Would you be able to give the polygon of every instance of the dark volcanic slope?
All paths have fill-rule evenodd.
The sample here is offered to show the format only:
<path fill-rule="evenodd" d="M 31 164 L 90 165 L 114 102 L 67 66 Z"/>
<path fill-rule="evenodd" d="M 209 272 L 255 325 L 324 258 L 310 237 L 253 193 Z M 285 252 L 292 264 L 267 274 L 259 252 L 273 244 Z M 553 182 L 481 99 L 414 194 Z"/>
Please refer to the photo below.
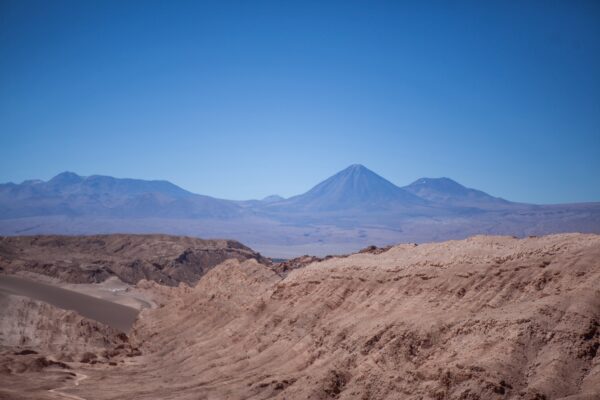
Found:
<path fill-rule="evenodd" d="M 133 284 L 144 278 L 168 285 L 176 285 L 180 282 L 195 284 L 206 271 L 227 259 L 233 258 L 243 261 L 251 258 L 263 262 L 267 262 L 259 254 L 238 242 L 229 240 L 205 240 L 193 238 L 162 235 L 118 235 L 70 236 L 38 236 L 0 237 L 0 268 L 6 272 L 28 271 L 58 278 L 63 281 L 74 283 L 90 283 L 101 282 L 112 276 L 116 276 L 125 282 Z"/>

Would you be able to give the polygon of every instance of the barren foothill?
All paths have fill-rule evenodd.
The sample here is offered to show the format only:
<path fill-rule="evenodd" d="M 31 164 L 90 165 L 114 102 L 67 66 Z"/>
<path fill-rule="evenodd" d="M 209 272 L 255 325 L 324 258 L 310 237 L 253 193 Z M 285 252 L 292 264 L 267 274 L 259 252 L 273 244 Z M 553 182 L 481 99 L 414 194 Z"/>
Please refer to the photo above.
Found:
<path fill-rule="evenodd" d="M 195 284 L 206 271 L 226 260 L 232 258 L 243 260 L 253 258 L 263 262 L 269 261 L 264 257 L 238 242 L 231 240 L 207 240 L 189 237 L 164 235 L 112 234 L 108 235 L 73 236 L 57 235 L 13 236 L 0 237 L 0 269 L 8 273 L 25 275 L 32 274 L 37 280 L 41 274 L 62 283 L 102 283 L 112 278 L 133 285 L 143 279 L 152 280 L 164 285 L 176 286 L 180 283 Z"/>
<path fill-rule="evenodd" d="M 268 398 L 305 399 L 594 399 L 600 397 L 600 329 L 600 235 L 565 234 L 521 239 L 493 236 L 478 236 L 464 240 L 419 245 L 401 244 L 381 252 L 375 251 L 324 260 L 291 270 L 285 278 L 254 260 L 228 260 L 207 272 L 194 288 L 168 288 L 161 307 L 143 310 L 127 340 L 128 351 L 110 353 L 118 345 L 98 354 L 96 363 L 71 363 L 74 372 L 88 377 L 69 390 L 63 382 L 55 384 L 65 393 L 87 399 L 264 399 Z M 43 370 L 21 373 L 9 366 L 2 377 L 24 384 L 31 379 L 48 379 Z M 48 394 L 41 389 L 32 391 L 42 399 Z M 159 285 L 145 282 L 146 290 Z"/>

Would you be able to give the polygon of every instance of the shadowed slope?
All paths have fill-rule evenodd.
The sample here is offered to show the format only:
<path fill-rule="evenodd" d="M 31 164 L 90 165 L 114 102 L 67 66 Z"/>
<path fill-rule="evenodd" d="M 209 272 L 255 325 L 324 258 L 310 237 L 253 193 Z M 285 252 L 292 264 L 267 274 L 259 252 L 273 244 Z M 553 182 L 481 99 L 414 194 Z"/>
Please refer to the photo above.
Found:
<path fill-rule="evenodd" d="M 194 285 L 202 275 L 211 268 L 230 258 L 245 260 L 253 257 L 262 262 L 268 262 L 262 256 L 240 243 L 232 240 L 205 240 L 196 238 L 164 235 L 137 235 L 115 234 L 110 235 L 76 236 L 41 236 L 0 237 L 0 267 L 10 273 L 33 272 L 57 278 L 63 282 L 80 283 L 93 283 L 102 282 L 112 276 L 116 276 L 124 282 L 135 284 L 142 279 L 152 280 L 162 284 L 175 286 L 182 282 Z"/>

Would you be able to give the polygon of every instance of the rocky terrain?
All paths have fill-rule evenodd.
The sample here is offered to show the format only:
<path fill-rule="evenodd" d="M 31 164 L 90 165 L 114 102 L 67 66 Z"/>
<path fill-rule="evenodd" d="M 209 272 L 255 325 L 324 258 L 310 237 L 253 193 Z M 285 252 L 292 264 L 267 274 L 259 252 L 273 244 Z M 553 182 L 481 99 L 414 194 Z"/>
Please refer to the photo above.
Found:
<path fill-rule="evenodd" d="M 114 366 L 130 357 L 140 355 L 140 350 L 132 347 L 126 334 L 93 320 L 87 319 L 72 311 L 60 309 L 46 303 L 19 296 L 15 296 L 0 292 L 0 370 L 0 399 L 6 400 L 41 398 L 55 399 L 60 398 L 77 399 L 61 392 L 62 385 L 70 388 L 86 376 L 78 372 L 78 365 L 88 365 L 103 364 L 109 366 Z"/>
<path fill-rule="evenodd" d="M 75 361 L 78 357 L 87 352 L 99 352 L 111 346 L 117 346 L 127 341 L 127 336 L 117 330 L 95 321 L 87 319 L 72 311 L 57 308 L 47 303 L 33 300 L 25 297 L 9 295 L 0 292 L 0 304 L 3 310 L 0 314 L 0 342 L 4 346 L 17 348 L 28 353 L 27 349 L 33 349 L 37 352 L 52 356 L 61 361 Z"/>
<path fill-rule="evenodd" d="M 155 281 L 161 284 L 175 286 L 181 282 L 194 285 L 205 272 L 229 258 L 244 260 L 252 258 L 264 262 L 269 262 L 259 254 L 238 242 L 230 240 L 206 240 L 194 238 L 163 235 L 135 235 L 115 234 L 110 235 L 76 236 L 42 235 L 14 237 L 0 237 L 0 269 L 8 273 L 31 273 L 44 275 L 55 278 L 61 282 L 80 283 L 99 283 L 115 276 L 124 282 L 134 284 L 143 279 Z"/>
<path fill-rule="evenodd" d="M 335 256 L 329 255 L 324 257 L 320 257 L 308 255 L 303 255 L 303 256 L 287 259 L 277 260 L 279 259 L 272 259 L 270 265 L 280 276 L 285 277 L 293 270 L 304 267 L 312 263 L 315 263 L 334 258 L 343 258 L 348 256 L 346 255 L 339 255 Z M 389 250 L 392 246 L 379 247 L 372 245 L 358 251 L 358 253 L 379 254 Z"/>
<path fill-rule="evenodd" d="M 522 239 L 493 236 L 478 236 L 464 240 L 421 245 L 403 244 L 388 249 L 323 260 L 293 270 L 285 277 L 255 260 L 228 260 L 206 273 L 194 288 L 162 286 L 162 307 L 143 310 L 127 340 L 128 351 L 112 355 L 116 344 L 108 341 L 105 350 L 95 350 L 96 362 L 64 361 L 69 369 L 53 366 L 27 370 L 12 367 L 21 356 L 33 361 L 40 357 L 61 361 L 46 354 L 15 355 L 25 350 L 11 342 L 11 353 L 4 352 L 0 386 L 0 398 L 143 399 L 514 399 L 596 399 L 600 397 L 600 235 L 566 234 Z M 143 280 L 147 291 L 160 286 Z"/>

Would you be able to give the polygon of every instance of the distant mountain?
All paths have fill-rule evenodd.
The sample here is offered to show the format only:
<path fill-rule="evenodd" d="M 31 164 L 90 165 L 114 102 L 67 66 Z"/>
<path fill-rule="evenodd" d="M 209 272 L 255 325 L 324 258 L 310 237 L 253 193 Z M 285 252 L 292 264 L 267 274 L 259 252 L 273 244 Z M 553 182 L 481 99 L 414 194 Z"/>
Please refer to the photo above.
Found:
<path fill-rule="evenodd" d="M 277 195 L 269 195 L 262 199 L 261 201 L 265 203 L 271 203 L 285 200 L 286 199 L 281 196 Z"/>
<path fill-rule="evenodd" d="M 183 218 L 232 217 L 239 214 L 240 208 L 229 201 L 191 193 L 167 181 L 152 181 L 133 179 L 122 179 L 96 175 L 84 177 L 71 172 L 62 172 L 47 182 L 37 180 L 33 181 L 26 181 L 21 184 L 0 184 L 0 218 L 12 218 L 57 215 L 78 216 L 107 216 L 125 218 L 160 217 Z"/>
<path fill-rule="evenodd" d="M 447 206 L 489 209 L 493 209 L 510 207 L 517 204 L 508 201 L 498 197 L 494 197 L 482 191 L 468 188 L 449 178 L 441 177 L 443 178 L 422 178 L 415 181 L 409 185 L 403 187 L 403 189 L 425 200 Z"/>
<path fill-rule="evenodd" d="M 191 193 L 169 182 L 114 178 L 107 176 L 80 176 L 72 172 L 64 172 L 47 181 L 29 180 L 19 184 L 12 183 L 0 184 L 0 234 L 9 235 L 37 234 L 159 233 L 239 240 L 271 257 L 294 257 L 305 254 L 323 255 L 355 251 L 372 244 L 380 246 L 401 242 L 419 242 L 458 239 L 478 234 L 493 234 L 523 236 L 568 232 L 587 232 L 600 233 L 600 203 L 541 205 L 514 203 L 462 185 L 448 178 L 423 178 L 401 188 L 361 165 L 352 165 L 315 186 L 305 193 L 285 199 L 275 195 L 259 200 L 232 201 Z"/>
<path fill-rule="evenodd" d="M 278 195 L 269 195 L 262 199 L 258 200 L 254 199 L 250 200 L 232 201 L 237 205 L 245 209 L 250 209 L 259 208 L 266 205 L 284 200 L 284 198 Z"/>
<path fill-rule="evenodd" d="M 51 179 L 47 184 L 64 192 L 68 192 L 72 190 L 90 194 L 103 193 L 114 195 L 134 196 L 149 193 L 157 193 L 174 198 L 185 198 L 195 195 L 167 181 L 161 180 L 148 180 L 121 178 L 116 178 L 108 176 L 94 175 L 87 177 L 83 177 L 71 172 L 64 172 Z"/>
<path fill-rule="evenodd" d="M 271 205 L 273 209 L 280 209 L 300 211 L 323 212 L 339 212 L 345 210 L 360 210 L 364 211 L 373 210 L 407 208 L 426 205 L 427 201 L 402 189 L 363 166 L 356 163 L 341 171 L 320 183 L 305 193 Z"/>

